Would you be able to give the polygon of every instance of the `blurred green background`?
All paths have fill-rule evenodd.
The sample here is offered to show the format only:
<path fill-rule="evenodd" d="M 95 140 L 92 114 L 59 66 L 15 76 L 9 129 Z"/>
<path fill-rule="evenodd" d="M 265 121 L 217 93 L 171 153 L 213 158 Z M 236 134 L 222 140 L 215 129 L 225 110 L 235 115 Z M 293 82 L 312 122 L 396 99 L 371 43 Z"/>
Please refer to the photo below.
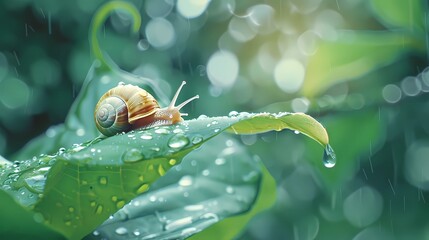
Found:
<path fill-rule="evenodd" d="M 182 99 L 198 94 L 201 98 L 186 108 L 190 118 L 204 114 L 209 116 L 226 115 L 231 111 L 269 112 L 290 111 L 307 113 L 322 122 L 330 134 L 331 144 L 336 151 L 338 160 L 336 167 L 330 169 L 323 167 L 321 147 L 302 136 L 289 131 L 237 137 L 261 158 L 278 183 L 278 200 L 273 208 L 253 219 L 241 239 L 429 239 L 429 194 L 429 111 L 428 28 L 428 2 L 423 0 L 396 1 L 382 0 L 269 0 L 265 1 L 203 0 L 143 0 L 133 2 L 142 15 L 143 25 L 138 36 L 130 34 L 131 19 L 125 13 L 117 12 L 110 17 L 99 37 L 101 46 L 122 69 L 159 81 L 169 96 L 184 79 L 187 83 Z M 8 158 L 36 135 L 49 134 L 49 127 L 63 122 L 71 104 L 76 97 L 92 63 L 88 40 L 88 30 L 92 15 L 104 1 L 2 0 L 0 6 L 0 154 Z"/>

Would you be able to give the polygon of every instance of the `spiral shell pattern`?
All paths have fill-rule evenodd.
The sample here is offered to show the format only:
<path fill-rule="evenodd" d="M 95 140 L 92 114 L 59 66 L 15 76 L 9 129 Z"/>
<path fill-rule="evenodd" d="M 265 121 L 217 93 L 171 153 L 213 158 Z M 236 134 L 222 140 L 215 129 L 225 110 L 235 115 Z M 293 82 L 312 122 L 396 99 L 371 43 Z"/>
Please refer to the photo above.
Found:
<path fill-rule="evenodd" d="M 154 113 L 159 109 L 159 105 L 152 95 L 146 91 L 134 85 L 119 85 L 111 89 L 102 96 L 96 106 L 94 115 L 97 128 L 103 134 L 107 136 L 111 136 L 117 133 L 128 131 L 132 128 L 132 124 L 138 120 Z"/>

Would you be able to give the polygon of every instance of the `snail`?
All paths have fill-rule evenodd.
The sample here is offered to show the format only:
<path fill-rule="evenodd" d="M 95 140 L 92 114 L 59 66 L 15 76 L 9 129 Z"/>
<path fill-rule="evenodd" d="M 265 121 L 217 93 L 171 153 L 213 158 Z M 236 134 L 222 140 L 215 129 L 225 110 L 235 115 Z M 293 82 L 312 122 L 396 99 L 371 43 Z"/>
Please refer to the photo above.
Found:
<path fill-rule="evenodd" d="M 129 84 L 119 84 L 105 93 L 100 99 L 95 108 L 94 116 L 97 129 L 105 136 L 112 136 L 118 133 L 125 132 L 135 129 L 175 124 L 179 122 L 184 121 L 182 117 L 188 115 L 184 113 L 180 113 L 180 109 L 193 100 L 200 97 L 197 95 L 185 101 L 177 106 L 174 105 L 182 88 L 186 83 L 184 80 L 175 94 L 168 107 L 161 108 L 155 98 L 145 90 L 137 86 Z"/>

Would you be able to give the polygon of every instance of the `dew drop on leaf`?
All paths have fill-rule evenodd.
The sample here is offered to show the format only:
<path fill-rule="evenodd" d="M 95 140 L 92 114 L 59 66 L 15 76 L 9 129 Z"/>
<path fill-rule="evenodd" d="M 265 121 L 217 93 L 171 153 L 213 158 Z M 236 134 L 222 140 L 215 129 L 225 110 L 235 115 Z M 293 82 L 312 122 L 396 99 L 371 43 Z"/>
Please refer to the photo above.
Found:
<path fill-rule="evenodd" d="M 129 232 L 128 231 L 125 227 L 120 227 L 116 229 L 115 232 L 116 234 L 121 235 L 125 235 Z"/>
<path fill-rule="evenodd" d="M 217 165 L 221 165 L 225 164 L 226 161 L 225 158 L 216 158 L 215 161 L 216 166 Z"/>
<path fill-rule="evenodd" d="M 128 162 L 128 163 L 132 162 L 136 162 L 144 159 L 144 157 L 140 150 L 136 149 L 135 147 L 124 152 L 123 156 L 122 154 L 122 159 L 124 162 Z"/>
<path fill-rule="evenodd" d="M 123 207 L 124 207 L 125 203 L 125 201 L 121 200 L 123 201 L 118 201 L 116 205 L 117 208 L 120 209 Z"/>
<path fill-rule="evenodd" d="M 146 133 L 142 135 L 141 136 L 140 138 L 144 140 L 151 140 L 153 138 L 151 134 L 150 133 Z"/>
<path fill-rule="evenodd" d="M 191 186 L 193 184 L 193 180 L 192 176 L 186 175 L 187 176 L 183 176 L 179 181 L 178 184 L 181 186 Z"/>
<path fill-rule="evenodd" d="M 192 144 L 196 145 L 197 144 L 201 143 L 203 140 L 204 139 L 200 136 L 196 136 L 192 138 Z"/>
<path fill-rule="evenodd" d="M 46 175 L 50 169 L 50 167 L 42 167 L 30 173 L 26 174 L 24 180 L 26 184 L 28 189 L 33 192 L 39 193 L 43 192 L 46 180 Z"/>
<path fill-rule="evenodd" d="M 177 134 L 173 136 L 172 136 L 168 142 L 168 146 L 171 148 L 178 149 L 180 149 L 186 146 L 189 142 L 189 140 L 185 135 L 181 134 Z"/>
<path fill-rule="evenodd" d="M 232 111 L 230 112 L 229 112 L 228 116 L 231 117 L 236 117 L 240 114 L 236 111 Z"/>
<path fill-rule="evenodd" d="M 330 168 L 334 167 L 336 163 L 336 156 L 334 151 L 330 145 L 328 144 L 327 144 L 324 151 L 323 159 L 323 163 L 325 167 Z"/>
<path fill-rule="evenodd" d="M 233 187 L 231 186 L 227 186 L 226 188 L 226 192 L 230 194 L 233 194 L 235 191 Z"/>
<path fill-rule="evenodd" d="M 169 134 L 169 130 L 165 128 L 158 128 L 160 129 L 156 129 L 155 132 L 155 133 L 160 134 Z"/>
<path fill-rule="evenodd" d="M 108 177 L 103 176 L 99 178 L 99 183 L 102 185 L 106 185 L 108 181 L 107 178 Z"/>
<path fill-rule="evenodd" d="M 137 190 L 137 194 L 140 194 L 145 192 L 149 189 L 149 185 L 147 184 L 142 184 Z"/>

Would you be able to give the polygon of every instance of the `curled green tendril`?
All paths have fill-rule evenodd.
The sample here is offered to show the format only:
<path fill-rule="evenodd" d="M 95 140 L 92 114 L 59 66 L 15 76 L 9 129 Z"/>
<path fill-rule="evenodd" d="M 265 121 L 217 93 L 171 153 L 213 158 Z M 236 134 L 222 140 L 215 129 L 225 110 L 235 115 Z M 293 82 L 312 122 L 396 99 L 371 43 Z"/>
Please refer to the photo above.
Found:
<path fill-rule="evenodd" d="M 93 56 L 98 60 L 99 60 L 101 64 L 100 69 L 111 69 L 112 67 L 104 57 L 97 38 L 97 34 L 100 28 L 110 14 L 115 10 L 123 10 L 127 12 L 132 17 L 133 23 L 132 29 L 133 33 L 137 33 L 141 25 L 141 16 L 139 12 L 135 6 L 127 2 L 123 1 L 112 1 L 105 4 L 96 12 L 91 24 L 90 33 L 90 44 Z"/>

